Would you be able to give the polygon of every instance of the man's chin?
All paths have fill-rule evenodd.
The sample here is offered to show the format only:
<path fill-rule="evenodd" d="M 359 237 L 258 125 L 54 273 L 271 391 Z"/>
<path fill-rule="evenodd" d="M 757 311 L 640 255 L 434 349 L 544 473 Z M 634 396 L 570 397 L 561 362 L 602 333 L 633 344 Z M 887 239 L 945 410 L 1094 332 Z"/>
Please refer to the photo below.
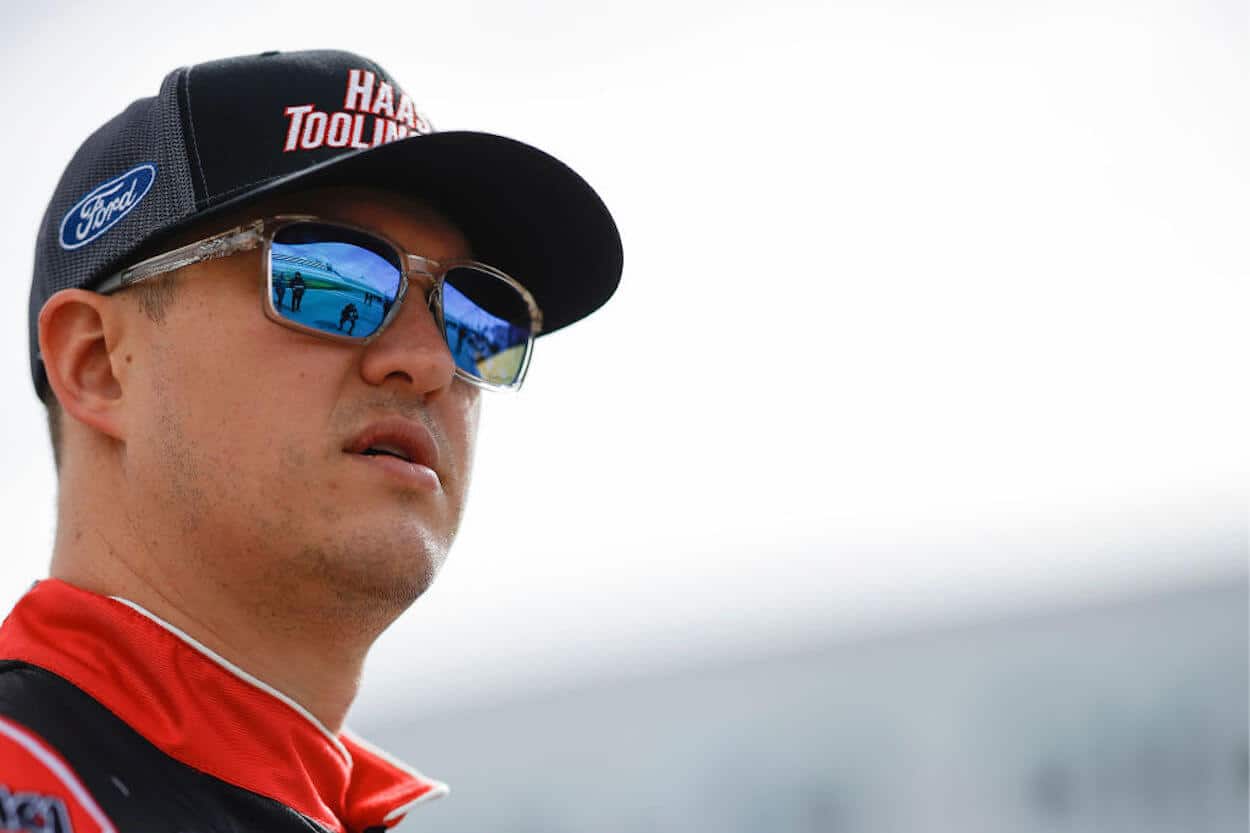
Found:
<path fill-rule="evenodd" d="M 306 566 L 314 566 L 310 578 L 335 598 L 338 604 L 344 606 L 365 606 L 397 616 L 418 599 L 431 586 L 444 557 L 443 548 L 427 546 L 435 542 L 408 542 L 404 545 L 379 546 L 376 539 L 368 546 L 346 544 L 331 548 L 308 548 Z"/>

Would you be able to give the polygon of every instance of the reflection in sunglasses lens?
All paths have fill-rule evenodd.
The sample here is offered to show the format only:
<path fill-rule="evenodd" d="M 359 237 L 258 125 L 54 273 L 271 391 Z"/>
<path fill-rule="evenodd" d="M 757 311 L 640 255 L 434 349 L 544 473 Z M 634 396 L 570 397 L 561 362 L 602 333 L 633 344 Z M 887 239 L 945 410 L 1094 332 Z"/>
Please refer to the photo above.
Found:
<path fill-rule="evenodd" d="M 269 281 L 273 310 L 286 319 L 329 334 L 365 339 L 381 327 L 398 295 L 402 272 L 398 253 L 387 243 L 371 235 L 324 223 L 298 222 L 277 230 L 270 248 Z M 443 283 L 442 304 L 446 339 L 458 368 L 474 377 L 495 385 L 513 385 L 524 368 L 531 341 L 531 312 L 523 295 L 513 285 L 495 275 L 470 265 L 449 269 Z"/>
<path fill-rule="evenodd" d="M 513 286 L 493 275 L 471 267 L 457 267 L 450 270 L 445 277 L 442 299 L 446 338 L 457 366 L 475 377 L 493 384 L 506 385 L 513 383 L 523 367 L 531 335 L 531 316 L 524 298 Z"/>
<path fill-rule="evenodd" d="M 317 223 L 296 223 L 278 230 L 271 246 L 269 267 L 271 298 L 274 309 L 286 319 L 324 332 L 363 338 L 373 334 L 384 320 L 399 291 L 401 271 L 397 254 L 388 244 L 369 235 L 340 227 Z"/>

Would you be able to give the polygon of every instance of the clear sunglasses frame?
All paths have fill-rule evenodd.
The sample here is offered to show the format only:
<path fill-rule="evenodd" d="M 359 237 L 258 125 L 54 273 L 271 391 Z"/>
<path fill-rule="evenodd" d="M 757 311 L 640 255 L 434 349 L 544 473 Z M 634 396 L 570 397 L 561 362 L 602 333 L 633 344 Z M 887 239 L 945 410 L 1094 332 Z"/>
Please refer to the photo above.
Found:
<path fill-rule="evenodd" d="M 516 378 L 511 384 L 496 384 L 473 376 L 456 364 L 455 375 L 466 383 L 485 390 L 517 391 L 524 379 L 530 362 L 534 340 L 542 328 L 542 313 L 531 293 L 518 281 L 502 271 L 481 262 L 465 259 L 444 263 L 408 252 L 395 242 L 375 231 L 311 215 L 280 215 L 253 221 L 141 261 L 105 279 L 94 291 L 110 294 L 150 279 L 191 265 L 261 248 L 265 275 L 263 305 L 266 317 L 278 324 L 297 331 L 338 342 L 363 345 L 375 340 L 396 317 L 406 298 L 412 274 L 427 277 L 431 284 L 426 304 L 434 314 L 441 334 L 446 344 L 446 325 L 443 312 L 442 296 L 446 273 L 455 268 L 464 267 L 486 274 L 509 285 L 519 293 L 528 308 L 531 322 L 530 333 Z M 394 302 L 377 329 L 366 337 L 327 332 L 286 318 L 274 308 L 270 253 L 276 232 L 296 223 L 314 223 L 347 230 L 374 238 L 393 250 L 400 265 L 400 285 Z"/>

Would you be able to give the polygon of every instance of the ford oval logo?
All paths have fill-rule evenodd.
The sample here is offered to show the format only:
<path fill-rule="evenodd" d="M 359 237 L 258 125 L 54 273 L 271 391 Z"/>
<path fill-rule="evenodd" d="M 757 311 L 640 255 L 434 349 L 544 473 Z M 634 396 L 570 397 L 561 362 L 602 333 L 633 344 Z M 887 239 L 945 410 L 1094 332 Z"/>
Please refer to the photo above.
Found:
<path fill-rule="evenodd" d="M 151 163 L 144 163 L 96 187 L 69 210 L 61 222 L 59 240 L 62 249 L 72 250 L 85 246 L 102 235 L 134 209 L 149 191 L 156 177 L 156 166 Z"/>

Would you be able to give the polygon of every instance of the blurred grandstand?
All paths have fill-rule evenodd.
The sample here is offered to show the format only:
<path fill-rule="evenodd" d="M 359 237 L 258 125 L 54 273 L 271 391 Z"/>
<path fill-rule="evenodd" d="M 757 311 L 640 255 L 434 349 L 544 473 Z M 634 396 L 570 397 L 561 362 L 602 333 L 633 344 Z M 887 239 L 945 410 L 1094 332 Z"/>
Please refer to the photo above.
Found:
<path fill-rule="evenodd" d="M 1230 833 L 1247 830 L 1247 589 L 1244 576 L 1158 595 L 910 633 L 644 678 L 625 679 L 484 708 L 360 726 L 426 772 L 452 784 L 451 797 L 416 808 L 400 829 L 457 833 L 694 833 L 893 833 L 1059 833 Z"/>

